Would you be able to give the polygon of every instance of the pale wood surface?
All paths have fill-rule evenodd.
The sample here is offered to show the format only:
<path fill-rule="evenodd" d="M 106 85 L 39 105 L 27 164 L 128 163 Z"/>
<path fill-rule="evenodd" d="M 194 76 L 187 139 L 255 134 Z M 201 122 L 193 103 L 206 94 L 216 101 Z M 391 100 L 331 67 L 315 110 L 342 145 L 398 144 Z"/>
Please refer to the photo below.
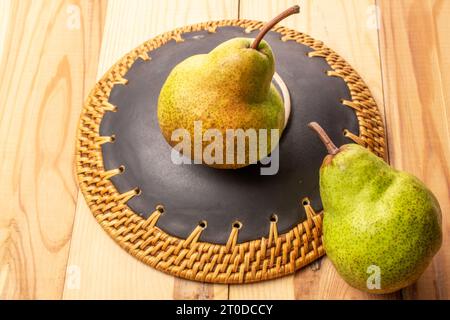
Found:
<path fill-rule="evenodd" d="M 265 20 L 298 1 L 219 0 L 163 1 L 128 1 L 124 0 L 67 2 L 63 1 L 27 1 L 1 0 L 0 5 L 0 75 L 0 161 L 0 298 L 49 298 L 84 299 L 88 298 L 199 299 L 342 299 L 450 298 L 449 223 L 449 169 L 450 157 L 449 128 L 450 76 L 445 72 L 450 66 L 450 25 L 450 5 L 449 1 L 329 0 L 301 1 L 302 13 L 282 23 L 323 41 L 351 63 L 367 83 L 385 117 L 389 142 L 390 161 L 395 167 L 415 173 L 432 189 L 439 199 L 443 210 L 444 244 L 433 264 L 417 284 L 396 294 L 384 296 L 369 296 L 349 287 L 338 275 L 326 257 L 291 276 L 257 284 L 233 286 L 203 284 L 174 278 L 142 264 L 117 246 L 95 221 L 76 185 L 73 166 L 76 127 L 81 106 L 95 80 L 126 52 L 152 36 L 183 25 L 203 21 L 238 17 Z"/>
<path fill-rule="evenodd" d="M 78 4 L 71 1 L 1 1 L 0 7 L 2 44 L 0 98 L 0 176 L 2 180 L 0 187 L 0 298 L 61 298 L 69 249 L 78 190 L 74 174 L 74 153 L 76 128 L 83 100 L 87 94 L 86 88 L 90 88 L 94 83 L 101 40 L 104 6 L 102 2 L 83 1 Z"/>

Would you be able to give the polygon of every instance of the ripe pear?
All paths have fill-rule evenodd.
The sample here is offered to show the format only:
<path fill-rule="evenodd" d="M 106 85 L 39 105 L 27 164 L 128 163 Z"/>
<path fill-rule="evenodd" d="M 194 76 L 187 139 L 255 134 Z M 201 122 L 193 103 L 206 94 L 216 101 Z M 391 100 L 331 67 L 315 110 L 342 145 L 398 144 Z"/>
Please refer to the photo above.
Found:
<path fill-rule="evenodd" d="M 337 148 L 323 130 L 317 123 L 311 123 L 310 127 L 314 129 L 327 147 L 329 154 L 325 158 L 320 170 L 320 192 L 324 210 L 323 237 L 325 251 L 340 275 L 352 286 L 361 290 L 372 293 L 391 293 L 414 283 L 424 271 L 442 244 L 441 210 L 439 204 L 432 192 L 416 177 L 408 173 L 396 170 L 365 148 L 356 144 L 347 144 Z"/>
<path fill-rule="evenodd" d="M 173 147 L 180 142 L 171 136 L 179 129 L 185 129 L 189 133 L 191 140 L 190 154 L 191 158 L 213 167 L 226 169 L 230 168 L 234 169 L 250 165 L 248 137 L 245 150 L 236 148 L 238 139 L 234 139 L 235 143 L 233 162 L 226 164 L 226 156 L 230 149 L 226 149 L 227 130 L 243 130 L 254 129 L 257 134 L 261 128 L 268 131 L 266 149 L 259 152 L 256 160 L 260 160 L 260 155 L 267 155 L 275 148 L 277 141 L 271 141 L 270 129 L 278 129 L 280 137 L 284 126 L 284 105 L 281 97 L 271 82 L 275 71 L 275 62 L 273 53 L 269 44 L 261 38 L 279 21 L 291 14 L 298 12 L 298 6 L 288 9 L 266 25 L 258 35 L 256 39 L 244 38 L 235 38 L 224 42 L 208 53 L 191 56 L 174 67 L 162 87 L 158 101 L 158 119 L 161 131 L 166 141 Z M 202 153 L 195 153 L 195 122 L 201 123 L 201 136 L 205 135 L 206 131 L 212 129 L 220 133 L 223 139 L 221 145 L 223 163 L 210 163 L 203 161 Z M 201 143 L 204 150 L 211 142 L 206 140 Z M 237 151 L 246 152 L 238 157 Z"/>

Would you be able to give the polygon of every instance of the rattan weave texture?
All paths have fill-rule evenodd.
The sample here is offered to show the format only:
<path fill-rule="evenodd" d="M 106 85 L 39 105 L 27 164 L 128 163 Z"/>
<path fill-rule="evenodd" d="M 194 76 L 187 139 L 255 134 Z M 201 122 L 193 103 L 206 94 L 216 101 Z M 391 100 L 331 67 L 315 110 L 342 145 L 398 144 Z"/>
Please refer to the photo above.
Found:
<path fill-rule="evenodd" d="M 303 203 L 307 218 L 285 234 L 278 234 L 276 218 L 270 222 L 270 230 L 267 237 L 238 244 L 239 225 L 231 226 L 230 235 L 226 246 L 198 241 L 205 226 L 199 225 L 194 227 L 189 237 L 182 239 L 171 236 L 156 226 L 158 219 L 164 212 L 163 207 L 157 207 L 147 220 L 131 210 L 126 203 L 140 191 L 133 190 L 120 194 L 109 179 L 122 172 L 122 168 L 104 171 L 101 145 L 112 141 L 114 137 L 99 136 L 100 123 L 105 112 L 114 112 L 115 106 L 107 102 L 113 85 L 127 83 L 123 77 L 136 59 L 151 60 L 151 51 L 172 40 L 183 41 L 183 33 L 204 30 L 211 32 L 222 26 L 239 26 L 250 31 L 262 28 L 263 22 L 247 20 L 223 20 L 192 25 L 176 29 L 158 36 L 142 44 L 120 59 L 98 82 L 89 95 L 83 108 L 78 128 L 76 169 L 79 185 L 92 212 L 99 223 L 120 246 L 138 259 L 155 268 L 173 275 L 193 280 L 218 283 L 245 283 L 274 278 L 289 274 L 315 260 L 325 254 L 322 242 L 322 213 L 316 213 L 307 201 Z M 376 104 L 369 90 L 361 78 L 347 62 L 321 42 L 294 30 L 282 27 L 275 27 L 273 31 L 278 32 L 283 41 L 294 41 L 311 47 L 310 58 L 324 58 L 332 69 L 327 75 L 341 77 L 346 82 L 353 100 L 342 100 L 343 105 L 354 109 L 359 123 L 359 136 L 345 131 L 346 136 L 355 142 L 367 147 L 380 157 L 385 157 L 385 138 L 383 124 Z"/>

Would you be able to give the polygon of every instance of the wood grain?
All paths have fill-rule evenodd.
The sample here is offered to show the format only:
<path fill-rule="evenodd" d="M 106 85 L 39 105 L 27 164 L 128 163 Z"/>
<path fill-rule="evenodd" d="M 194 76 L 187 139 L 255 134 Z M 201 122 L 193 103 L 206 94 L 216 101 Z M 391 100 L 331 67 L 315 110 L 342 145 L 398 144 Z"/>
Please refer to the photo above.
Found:
<path fill-rule="evenodd" d="M 103 1 L 92 1 L 2 1 L 0 7 L 1 44 L 0 87 L 0 173 L 2 180 L 0 188 L 0 298 L 40 299 L 61 299 L 63 288 L 77 195 L 77 186 L 73 172 L 76 124 L 81 110 L 82 100 L 86 94 L 85 88 L 93 85 L 95 76 L 91 69 L 97 64 L 104 11 Z"/>
<path fill-rule="evenodd" d="M 0 56 L 2 58 L 3 54 L 4 45 L 6 41 L 6 34 L 8 30 L 9 20 L 11 13 L 11 2 L 10 0 L 0 1 Z"/>
<path fill-rule="evenodd" d="M 7 294 L 5 289 L 7 280 L 9 275 L 9 264 L 5 262 L 6 260 L 6 242 L 9 236 L 9 231 L 6 226 L 3 225 L 2 220 L 0 220 L 0 297 L 12 296 L 11 294 Z M 3 57 L 3 51 L 5 46 L 6 38 L 6 34 L 8 30 L 9 25 L 9 21 L 11 14 L 10 5 L 11 7 L 11 1 L 2 1 L 0 4 L 0 58 Z M 0 193 L 1 198 L 2 193 Z M 0 118 L 1 120 L 1 113 Z"/>
<path fill-rule="evenodd" d="M 449 125 L 450 89 L 450 74 L 448 73 L 450 64 L 450 26 L 448 22 L 450 15 L 450 1 L 437 1 L 426 0 L 408 1 L 396 1 L 380 0 L 381 22 L 380 38 L 386 109 L 386 114 L 391 162 L 396 168 L 410 172 L 418 177 L 434 192 L 440 203 L 443 215 L 442 219 L 444 238 L 441 250 L 425 273 L 415 285 L 403 290 L 403 297 L 409 299 L 450 299 L 450 253 L 448 249 L 450 245 L 450 148 Z"/>
<path fill-rule="evenodd" d="M 291 17 L 283 21 L 282 25 L 304 32 L 322 41 L 348 61 L 362 77 L 371 91 L 382 113 L 384 113 L 381 72 L 378 41 L 376 8 L 374 0 L 342 1 L 329 0 L 313 1 L 301 1 L 300 14 Z M 345 299 L 394 298 L 398 296 L 374 296 L 365 294 L 348 286 L 335 271 L 331 263 L 324 257 L 320 270 L 316 270 L 318 265 L 309 266 L 301 270 L 294 276 L 287 277 L 280 281 L 274 281 L 260 284 L 256 286 L 230 287 L 230 298 L 247 298 L 288 299 L 292 298 L 301 299 Z M 241 17 L 266 21 L 288 7 L 299 2 L 292 0 L 263 2 L 255 0 L 241 0 L 240 11 Z"/>
<path fill-rule="evenodd" d="M 69 265 L 75 270 L 74 286 L 66 286 L 63 298 L 70 299 L 108 298 L 169 299 L 228 299 L 228 286 L 204 284 L 180 279 L 172 277 L 145 265 L 125 252 L 112 240 L 106 234 L 96 222 L 80 194 L 78 204 Z M 238 1 L 216 1 L 208 0 L 186 1 L 136 1 L 117 0 L 108 2 L 107 17 L 105 27 L 103 44 L 98 69 L 98 78 L 114 63 L 126 53 L 144 41 L 163 32 L 188 24 L 211 20 L 237 18 L 238 8 Z"/>

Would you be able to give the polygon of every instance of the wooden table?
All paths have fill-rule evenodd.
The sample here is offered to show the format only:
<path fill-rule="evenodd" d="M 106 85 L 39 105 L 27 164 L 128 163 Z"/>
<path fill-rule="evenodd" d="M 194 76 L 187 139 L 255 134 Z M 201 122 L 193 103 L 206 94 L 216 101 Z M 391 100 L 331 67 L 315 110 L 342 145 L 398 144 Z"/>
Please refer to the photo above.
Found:
<path fill-rule="evenodd" d="M 126 0 L 96 1 L 38 1 L 0 0 L 0 178 L 0 298 L 45 299 L 127 298 L 252 299 L 342 299 L 388 299 L 450 298 L 450 199 L 449 194 L 450 172 L 449 114 L 450 94 L 450 1 L 444 0 L 348 0 L 272 1 L 250 0 L 134 1 Z M 409 171 L 421 178 L 438 197 L 443 211 L 444 242 L 441 250 L 425 273 L 416 284 L 397 293 L 385 296 L 368 295 L 351 288 L 339 277 L 327 257 L 289 277 L 251 285 L 218 285 L 202 284 L 174 278 L 142 264 L 117 246 L 95 221 L 78 189 L 74 172 L 74 158 L 76 127 L 83 102 L 94 83 L 118 58 L 145 40 L 165 31 L 187 24 L 210 20 L 242 18 L 266 20 L 298 1 L 302 7 L 301 14 L 286 20 L 285 25 L 307 33 L 323 41 L 342 56 L 359 72 L 370 88 L 383 114 L 387 130 L 390 162 L 397 168 Z"/>

